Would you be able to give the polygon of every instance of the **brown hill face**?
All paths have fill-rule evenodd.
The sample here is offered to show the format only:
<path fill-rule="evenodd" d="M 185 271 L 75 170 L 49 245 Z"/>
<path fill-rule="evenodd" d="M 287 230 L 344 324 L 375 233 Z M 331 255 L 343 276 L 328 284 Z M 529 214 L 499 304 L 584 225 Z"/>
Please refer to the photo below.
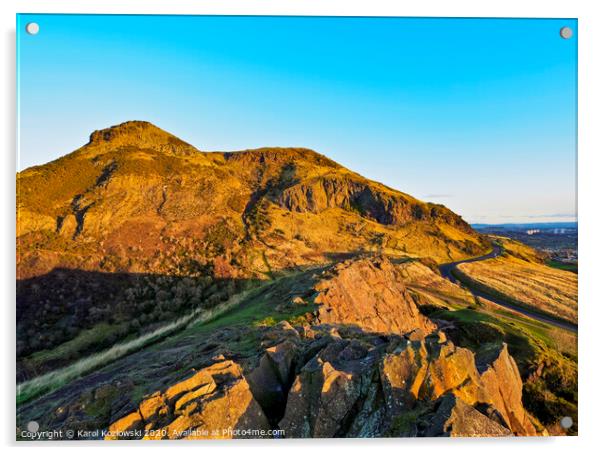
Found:
<path fill-rule="evenodd" d="M 18 248 L 18 277 L 25 278 L 40 275 L 58 267 L 111 272 L 118 271 L 163 273 L 189 275 L 194 268 L 211 267 L 219 277 L 250 277 L 307 264 L 327 262 L 335 255 L 375 250 L 395 255 L 427 256 L 442 262 L 483 252 L 487 244 L 461 218 L 443 206 L 425 203 L 410 196 L 369 180 L 310 150 L 297 148 L 269 148 L 231 153 L 203 152 L 147 122 L 128 122 L 92 133 L 89 143 L 74 152 L 48 164 L 27 169 L 17 175 Z"/>

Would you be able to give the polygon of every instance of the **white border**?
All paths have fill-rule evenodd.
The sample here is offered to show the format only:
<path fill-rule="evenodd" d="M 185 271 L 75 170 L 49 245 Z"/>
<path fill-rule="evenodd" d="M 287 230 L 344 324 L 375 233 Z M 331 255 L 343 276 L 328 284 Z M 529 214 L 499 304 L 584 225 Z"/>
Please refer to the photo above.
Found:
<path fill-rule="evenodd" d="M 3 216 L 0 269 L 4 331 L 1 415 L 2 421 L 2 439 L 12 452 L 17 446 L 27 450 L 62 451 L 73 448 L 95 452 L 106 450 L 108 443 L 38 443 L 14 443 L 14 387 L 15 197 L 15 37 L 15 16 L 16 12 L 49 13 L 182 14 L 316 15 L 374 16 L 523 17 L 562 17 L 579 19 L 579 217 L 580 238 L 579 387 L 580 394 L 579 417 L 579 437 L 500 440 L 382 440 L 270 441 L 196 442 L 186 444 L 142 443 L 144 452 L 191 449 L 224 454 L 253 450 L 298 453 L 319 449 L 357 453 L 376 450 L 456 453 L 505 454 L 510 451 L 532 451 L 549 453 L 591 453 L 602 441 L 598 441 L 602 390 L 598 384 L 602 376 L 601 341 L 599 335 L 602 321 L 601 308 L 602 289 L 598 288 L 601 249 L 599 235 L 602 230 L 601 146 L 600 135 L 602 129 L 601 92 L 602 70 L 598 54 L 602 54 L 602 25 L 596 7 L 599 2 L 570 0 L 554 1 L 497 0 L 488 2 L 472 0 L 448 0 L 413 2 L 374 0 L 365 1 L 347 0 L 314 1 L 310 0 L 224 0 L 220 1 L 184 0 L 89 0 L 85 1 L 47 0 L 3 0 L 0 4 L 2 12 L 2 84 L 1 137 L 4 142 L 2 157 L 1 212 Z M 111 444 L 111 450 L 121 451 L 142 449 L 139 444 Z"/>

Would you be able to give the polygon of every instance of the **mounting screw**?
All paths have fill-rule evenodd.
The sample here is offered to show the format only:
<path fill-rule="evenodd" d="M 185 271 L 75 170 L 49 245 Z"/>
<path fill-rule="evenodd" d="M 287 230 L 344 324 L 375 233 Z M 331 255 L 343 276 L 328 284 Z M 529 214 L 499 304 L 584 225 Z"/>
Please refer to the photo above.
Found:
<path fill-rule="evenodd" d="M 560 29 L 560 36 L 564 39 L 569 39 L 572 37 L 573 33 L 572 29 L 569 27 L 565 26 Z"/>
<path fill-rule="evenodd" d="M 39 24 L 38 24 L 34 22 L 29 22 L 31 23 L 27 23 L 25 27 L 26 32 L 31 35 L 37 35 L 39 32 L 39 28 L 40 30 Z"/>

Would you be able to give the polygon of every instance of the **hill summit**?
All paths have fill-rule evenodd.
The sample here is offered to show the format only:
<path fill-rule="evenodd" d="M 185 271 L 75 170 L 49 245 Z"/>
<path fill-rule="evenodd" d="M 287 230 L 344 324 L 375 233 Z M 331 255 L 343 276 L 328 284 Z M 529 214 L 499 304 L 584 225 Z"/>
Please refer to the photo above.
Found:
<path fill-rule="evenodd" d="M 196 148 L 167 132 L 146 121 L 130 121 L 105 129 L 94 131 L 90 136 L 89 142 L 84 149 L 92 153 L 104 150 L 110 150 L 121 147 L 147 148 L 166 153 L 183 154 L 189 154 L 199 152 Z"/>

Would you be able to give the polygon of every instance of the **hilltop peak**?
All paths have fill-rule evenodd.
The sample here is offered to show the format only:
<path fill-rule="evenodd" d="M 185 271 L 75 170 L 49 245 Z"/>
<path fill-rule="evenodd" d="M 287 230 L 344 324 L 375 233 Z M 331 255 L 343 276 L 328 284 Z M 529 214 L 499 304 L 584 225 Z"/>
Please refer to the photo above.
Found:
<path fill-rule="evenodd" d="M 171 135 L 150 122 L 134 120 L 135 121 L 128 121 L 99 130 L 95 130 L 90 136 L 90 143 L 95 144 L 106 142 L 110 142 L 125 136 L 129 136 L 136 137 L 152 135 L 159 136 L 171 136 Z"/>
<path fill-rule="evenodd" d="M 165 146 L 171 151 L 177 151 L 174 149 L 180 149 L 188 151 L 197 151 L 193 146 L 187 143 L 149 122 L 136 120 L 134 121 L 129 121 L 103 129 L 94 131 L 90 136 L 88 146 L 128 146 L 156 148 L 167 150 Z"/>

